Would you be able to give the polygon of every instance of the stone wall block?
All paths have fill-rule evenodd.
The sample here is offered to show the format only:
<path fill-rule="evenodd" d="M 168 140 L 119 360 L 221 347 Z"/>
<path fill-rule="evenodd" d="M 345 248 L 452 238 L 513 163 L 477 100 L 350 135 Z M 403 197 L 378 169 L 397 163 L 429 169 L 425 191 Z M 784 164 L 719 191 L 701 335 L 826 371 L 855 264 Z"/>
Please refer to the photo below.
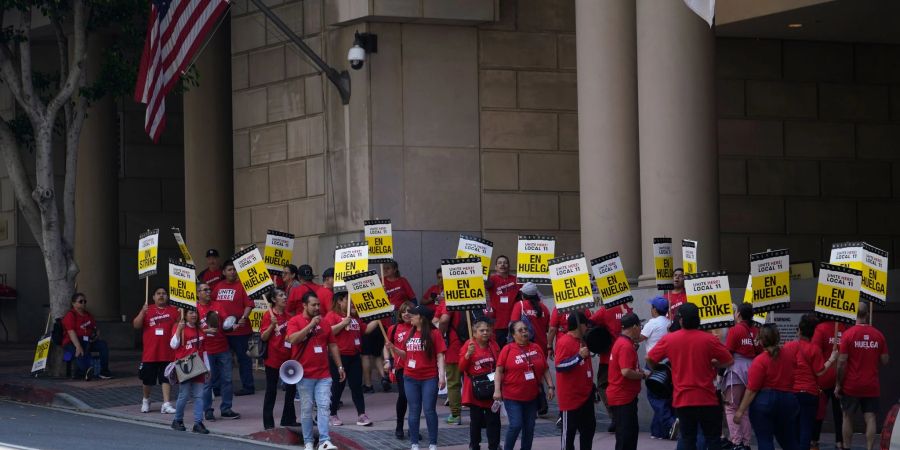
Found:
<path fill-rule="evenodd" d="M 304 96 L 304 79 L 294 79 L 286 82 L 267 87 L 267 109 L 268 119 L 270 122 L 283 120 L 298 117 L 303 115 L 305 111 Z"/>
<path fill-rule="evenodd" d="M 717 124 L 718 148 L 720 155 L 769 156 L 783 156 L 783 131 L 782 122 L 778 121 L 754 120 L 720 119 Z"/>
<path fill-rule="evenodd" d="M 263 166 L 254 168 L 234 170 L 234 207 L 239 208 L 247 206 L 263 204 L 269 201 L 268 196 L 269 189 L 268 172 L 268 167 Z"/>
<path fill-rule="evenodd" d="M 252 67 L 249 73 L 249 85 L 254 87 L 264 84 L 283 80 L 285 76 L 285 60 L 284 58 L 285 46 L 278 46 L 249 53 L 249 67 Z"/>
<path fill-rule="evenodd" d="M 900 46 L 894 45 L 866 44 L 855 44 L 856 57 L 855 59 L 856 65 L 855 69 L 857 80 L 866 83 L 900 83 Z"/>
<path fill-rule="evenodd" d="M 785 215 L 783 202 L 782 198 L 750 197 L 741 197 L 721 196 L 719 204 L 720 227 L 721 233 L 759 233 L 764 232 L 779 233 L 784 231 Z"/>
<path fill-rule="evenodd" d="M 575 2 L 568 0 L 519 0 L 517 11 L 517 24 L 519 30 L 532 31 L 562 31 L 575 32 Z"/>
<path fill-rule="evenodd" d="M 306 176 L 306 161 L 300 160 L 271 165 L 269 168 L 269 195 L 272 202 L 296 199 L 307 195 Z"/>
<path fill-rule="evenodd" d="M 752 79 L 761 80 L 770 79 L 774 80 L 781 78 L 781 64 L 782 58 L 781 41 L 769 39 L 728 39 L 718 38 L 716 42 L 716 77 L 723 79 Z"/>
<path fill-rule="evenodd" d="M 524 112 L 484 111 L 481 114 L 481 147 L 486 148 L 498 148 L 548 150 L 555 150 L 557 145 L 557 115 L 550 113 Z"/>
<path fill-rule="evenodd" d="M 232 105 L 232 125 L 235 130 L 262 124 L 266 122 L 267 100 L 267 93 L 265 88 L 237 92 L 233 94 Z"/>
<path fill-rule="evenodd" d="M 889 91 L 888 86 L 828 84 L 821 84 L 820 89 L 820 102 L 819 109 L 821 118 L 825 120 L 848 121 L 869 121 L 880 122 L 889 120 Z"/>
<path fill-rule="evenodd" d="M 558 115 L 559 143 L 559 149 L 561 150 L 578 151 L 578 119 L 577 114 L 566 114 L 562 113 Z"/>
<path fill-rule="evenodd" d="M 271 162 L 284 160 L 286 157 L 286 141 L 285 126 L 283 123 L 268 127 L 255 129 L 250 132 L 250 151 L 251 165 L 257 165 Z"/>
<path fill-rule="evenodd" d="M 482 197 L 483 204 L 482 209 L 484 229 L 507 230 L 553 230 L 559 228 L 558 205 L 558 195 L 554 193 L 507 193 L 485 192 Z"/>
<path fill-rule="evenodd" d="M 407 147 L 404 154 L 404 179 L 408 182 L 423 180 L 408 188 L 404 197 L 407 228 L 415 230 L 475 230 L 481 228 L 481 206 L 478 201 L 481 190 L 479 176 L 479 149 L 441 148 L 425 148 Z M 452 188 L 448 189 L 445 183 L 426 182 L 430 173 L 440 179 L 455 180 Z"/>
<path fill-rule="evenodd" d="M 519 156 L 519 185 L 522 190 L 537 191 L 562 191 L 577 192 L 579 188 L 579 179 L 578 158 L 577 154 L 560 153 L 554 154 L 545 154 L 522 152 Z"/>
<path fill-rule="evenodd" d="M 827 42 L 784 40 L 782 44 L 784 53 L 784 76 L 785 80 L 807 81 L 848 82 L 853 81 L 854 57 L 853 46 L 850 44 Z"/>
<path fill-rule="evenodd" d="M 232 57 L 232 89 L 236 90 L 249 87 L 249 75 L 248 54 L 243 54 Z"/>
<path fill-rule="evenodd" d="M 719 194 L 730 195 L 738 195 L 747 193 L 747 175 L 746 162 L 741 159 L 726 159 L 720 158 L 718 162 L 718 174 Z"/>
<path fill-rule="evenodd" d="M 286 204 L 276 204 L 251 208 L 251 234 L 252 242 L 260 246 L 264 244 L 267 232 L 269 229 L 282 231 L 288 229 L 288 208 Z"/>
<path fill-rule="evenodd" d="M 483 189 L 510 190 L 516 190 L 519 188 L 518 177 L 518 154 L 513 152 L 481 152 L 481 161 L 482 183 Z"/>
<path fill-rule="evenodd" d="M 480 87 L 479 94 L 480 106 L 485 107 L 508 108 L 515 108 L 517 104 L 516 91 L 517 93 L 516 80 L 516 72 L 505 70 L 482 70 L 480 73 L 479 83 Z"/>
<path fill-rule="evenodd" d="M 730 273 L 749 273 L 749 261 L 748 238 L 746 235 L 730 234 L 722 234 L 720 238 L 720 260 L 721 268 Z"/>
<path fill-rule="evenodd" d="M 786 122 L 784 126 L 785 155 L 789 157 L 834 158 L 853 158 L 855 153 L 854 146 L 854 129 L 852 124 L 819 122 Z"/>
<path fill-rule="evenodd" d="M 747 107 L 748 116 L 765 117 L 792 118 L 809 118 L 813 119 L 817 117 L 817 99 L 816 84 L 808 83 L 773 81 L 760 81 L 748 80 L 746 83 Z"/>
<path fill-rule="evenodd" d="M 557 68 L 557 48 L 556 35 L 547 33 L 520 33 L 500 31 L 482 31 L 479 33 L 480 39 L 480 64 L 481 68 L 496 67 L 529 68 Z"/>
<path fill-rule="evenodd" d="M 231 50 L 233 54 L 260 47 L 265 45 L 266 32 L 265 27 L 265 19 L 261 12 L 249 15 L 233 18 L 231 24 Z"/>
<path fill-rule="evenodd" d="M 580 195 L 560 194 L 559 200 L 560 210 L 560 229 L 567 230 L 580 230 Z"/>
<path fill-rule="evenodd" d="M 518 72 L 518 101 L 519 107 L 528 109 L 577 110 L 578 104 L 576 81 L 576 74 L 563 72 Z"/>
<path fill-rule="evenodd" d="M 822 196 L 831 197 L 891 197 L 891 166 L 880 162 L 850 162 L 822 161 Z"/>
<path fill-rule="evenodd" d="M 820 233 L 829 234 L 847 233 L 852 234 L 857 232 L 857 206 L 855 200 L 819 199 L 813 200 L 787 199 L 787 230 L 788 234 Z"/>
<path fill-rule="evenodd" d="M 749 191 L 750 195 L 779 195 L 802 196 L 815 196 L 819 194 L 819 163 L 814 161 L 783 160 L 763 159 L 761 160 L 751 160 L 747 162 L 748 169 Z"/>
<path fill-rule="evenodd" d="M 858 157 L 862 159 L 895 159 L 900 158 L 900 130 L 900 125 L 888 124 L 858 124 L 856 127 L 856 145 Z"/>
<path fill-rule="evenodd" d="M 900 202 L 894 201 L 861 201 L 859 204 L 859 233 L 864 234 L 891 235 L 896 236 L 897 232 L 897 224 L 900 223 Z M 884 247 L 878 247 L 886 250 Z"/>
<path fill-rule="evenodd" d="M 318 197 L 293 201 L 289 203 L 289 217 L 288 219 L 290 232 L 298 236 L 307 236 L 320 234 L 326 232 L 325 220 L 326 214 L 325 201 L 324 197 Z"/>

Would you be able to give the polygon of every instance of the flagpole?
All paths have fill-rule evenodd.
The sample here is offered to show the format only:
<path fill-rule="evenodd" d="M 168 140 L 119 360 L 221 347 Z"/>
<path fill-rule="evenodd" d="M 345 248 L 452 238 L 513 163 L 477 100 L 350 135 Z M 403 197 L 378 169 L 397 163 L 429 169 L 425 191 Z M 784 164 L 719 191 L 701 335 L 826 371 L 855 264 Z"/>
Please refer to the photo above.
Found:
<path fill-rule="evenodd" d="M 203 44 L 197 52 L 193 56 L 190 62 L 181 73 L 180 71 L 179 77 L 182 77 L 193 67 L 197 60 L 211 41 L 213 37 L 219 29 L 225 20 L 231 20 L 228 18 L 228 14 L 233 4 L 233 0 L 227 2 L 229 7 L 222 14 L 214 28 L 207 36 Z"/>

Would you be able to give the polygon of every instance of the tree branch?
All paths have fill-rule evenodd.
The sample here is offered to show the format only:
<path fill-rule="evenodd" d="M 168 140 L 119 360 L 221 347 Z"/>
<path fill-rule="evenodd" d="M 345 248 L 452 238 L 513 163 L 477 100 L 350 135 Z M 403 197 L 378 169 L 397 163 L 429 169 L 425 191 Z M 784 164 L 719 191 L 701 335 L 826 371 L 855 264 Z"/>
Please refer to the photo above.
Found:
<path fill-rule="evenodd" d="M 64 83 L 57 94 L 50 102 L 47 107 L 47 117 L 52 121 L 60 107 L 66 102 L 70 100 L 79 82 L 83 68 L 86 56 L 86 22 L 84 0 L 73 0 L 74 17 L 73 21 L 74 43 L 73 61 L 69 68 L 69 72 Z"/>
<path fill-rule="evenodd" d="M 78 269 L 74 262 L 74 250 L 76 231 L 75 217 L 76 187 L 76 179 L 78 155 L 78 149 L 83 123 L 86 117 L 87 101 L 83 98 L 76 102 L 67 102 L 66 107 L 66 140 L 65 169 L 63 201 L 63 240 L 67 253 L 71 256 L 69 270 L 73 278 Z M 79 84 L 83 85 L 86 79 L 83 72 Z"/>
<path fill-rule="evenodd" d="M 19 146 L 11 129 L 6 121 L 0 120 L 0 153 L 5 161 L 7 170 L 12 182 L 14 193 L 26 223 L 39 245 L 43 246 L 41 239 L 41 223 L 40 212 L 31 196 L 32 184 L 27 174 L 22 161 Z"/>
<path fill-rule="evenodd" d="M 23 101 L 32 108 L 35 114 L 40 115 L 42 110 L 42 103 L 39 98 L 35 95 L 32 77 L 31 48 L 31 20 L 32 6 L 29 4 L 25 10 L 21 12 L 21 24 L 24 37 L 19 44 L 20 75 L 22 89 Z"/>

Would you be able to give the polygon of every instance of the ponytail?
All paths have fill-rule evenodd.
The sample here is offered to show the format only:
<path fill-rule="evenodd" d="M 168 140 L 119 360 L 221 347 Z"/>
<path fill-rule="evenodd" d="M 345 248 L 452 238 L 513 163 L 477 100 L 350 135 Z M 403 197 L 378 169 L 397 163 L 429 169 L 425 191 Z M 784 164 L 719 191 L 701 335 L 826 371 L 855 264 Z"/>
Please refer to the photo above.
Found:
<path fill-rule="evenodd" d="M 423 347 L 423 351 L 427 354 L 431 354 L 435 347 L 432 336 L 433 324 L 430 320 L 428 320 L 423 316 L 421 320 L 421 326 L 420 330 Z"/>
<path fill-rule="evenodd" d="M 765 324 L 760 328 L 759 335 L 760 344 L 763 346 L 771 358 L 777 358 L 781 350 L 780 341 L 780 332 L 775 324 Z"/>

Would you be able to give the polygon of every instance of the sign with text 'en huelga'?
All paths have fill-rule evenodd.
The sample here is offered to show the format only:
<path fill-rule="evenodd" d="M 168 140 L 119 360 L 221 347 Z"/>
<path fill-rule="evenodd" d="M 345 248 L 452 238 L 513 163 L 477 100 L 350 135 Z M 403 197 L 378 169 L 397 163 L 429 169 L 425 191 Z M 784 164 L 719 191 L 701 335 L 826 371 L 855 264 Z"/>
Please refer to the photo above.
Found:
<path fill-rule="evenodd" d="M 621 259 L 617 252 L 615 252 L 591 260 L 591 269 L 603 306 L 607 308 L 613 307 L 622 304 L 632 302 L 633 298 L 627 278 L 625 274 Z"/>
<path fill-rule="evenodd" d="M 254 244 L 240 251 L 232 256 L 238 277 L 247 295 L 254 299 L 258 299 L 271 292 L 274 288 L 274 284 L 268 271 L 265 263 L 256 245 Z"/>
<path fill-rule="evenodd" d="M 480 258 L 474 257 L 467 258 L 443 259 L 441 265 L 442 280 L 444 299 L 447 309 L 451 311 L 482 309 L 486 307 L 487 296 L 482 273 L 482 262 Z"/>
<path fill-rule="evenodd" d="M 555 254 L 555 250 L 556 238 L 552 236 L 536 235 L 519 235 L 517 249 L 516 281 L 520 284 L 531 282 L 537 284 L 550 284 L 549 265 L 549 260 L 553 258 Z"/>
<path fill-rule="evenodd" d="M 750 254 L 750 272 L 752 288 L 752 296 L 751 301 L 755 313 L 773 311 L 789 308 L 790 304 L 790 261 L 788 249 L 779 250 Z"/>
<path fill-rule="evenodd" d="M 886 302 L 887 282 L 888 252 L 863 242 L 847 242 L 833 244 L 830 261 L 833 264 L 860 270 L 862 278 L 860 290 L 860 298 L 883 306 Z"/>
<path fill-rule="evenodd" d="M 170 259 L 169 264 L 169 301 L 178 307 L 195 310 L 197 302 L 196 279 L 196 274 L 195 267 L 190 264 Z"/>
<path fill-rule="evenodd" d="M 392 229 L 391 219 L 377 219 L 373 220 L 364 220 L 364 233 L 365 239 L 368 245 L 368 251 L 369 263 L 374 264 L 386 263 L 392 261 L 394 256 L 393 252 Z"/>
<path fill-rule="evenodd" d="M 368 244 L 364 241 L 358 241 L 348 243 L 338 244 L 335 251 L 334 278 L 334 288 L 335 292 L 347 289 L 346 288 L 344 279 L 351 275 L 367 272 L 369 259 L 368 250 Z"/>
<path fill-rule="evenodd" d="M 566 255 L 549 260 L 550 277 L 554 296 L 555 306 L 559 312 L 564 312 L 583 309 L 595 305 L 587 262 L 582 252 L 571 255 Z"/>
<path fill-rule="evenodd" d="M 653 251 L 655 274 L 657 289 L 665 291 L 674 289 L 674 266 L 672 250 L 672 238 L 653 238 Z"/>
<path fill-rule="evenodd" d="M 855 325 L 857 317 L 857 311 L 859 307 L 861 276 L 861 271 L 853 268 L 829 264 L 822 262 L 820 266 L 814 309 L 816 314 L 821 318 Z"/>
<path fill-rule="evenodd" d="M 292 263 L 292 256 L 294 244 L 294 235 L 290 233 L 282 232 L 274 230 L 268 230 L 264 250 L 264 260 L 266 267 L 271 274 L 280 275 L 284 267 Z"/>
<path fill-rule="evenodd" d="M 349 297 L 360 319 L 367 322 L 389 316 L 394 312 L 394 307 L 391 303 L 376 271 L 373 270 L 349 275 L 344 278 Z"/>

